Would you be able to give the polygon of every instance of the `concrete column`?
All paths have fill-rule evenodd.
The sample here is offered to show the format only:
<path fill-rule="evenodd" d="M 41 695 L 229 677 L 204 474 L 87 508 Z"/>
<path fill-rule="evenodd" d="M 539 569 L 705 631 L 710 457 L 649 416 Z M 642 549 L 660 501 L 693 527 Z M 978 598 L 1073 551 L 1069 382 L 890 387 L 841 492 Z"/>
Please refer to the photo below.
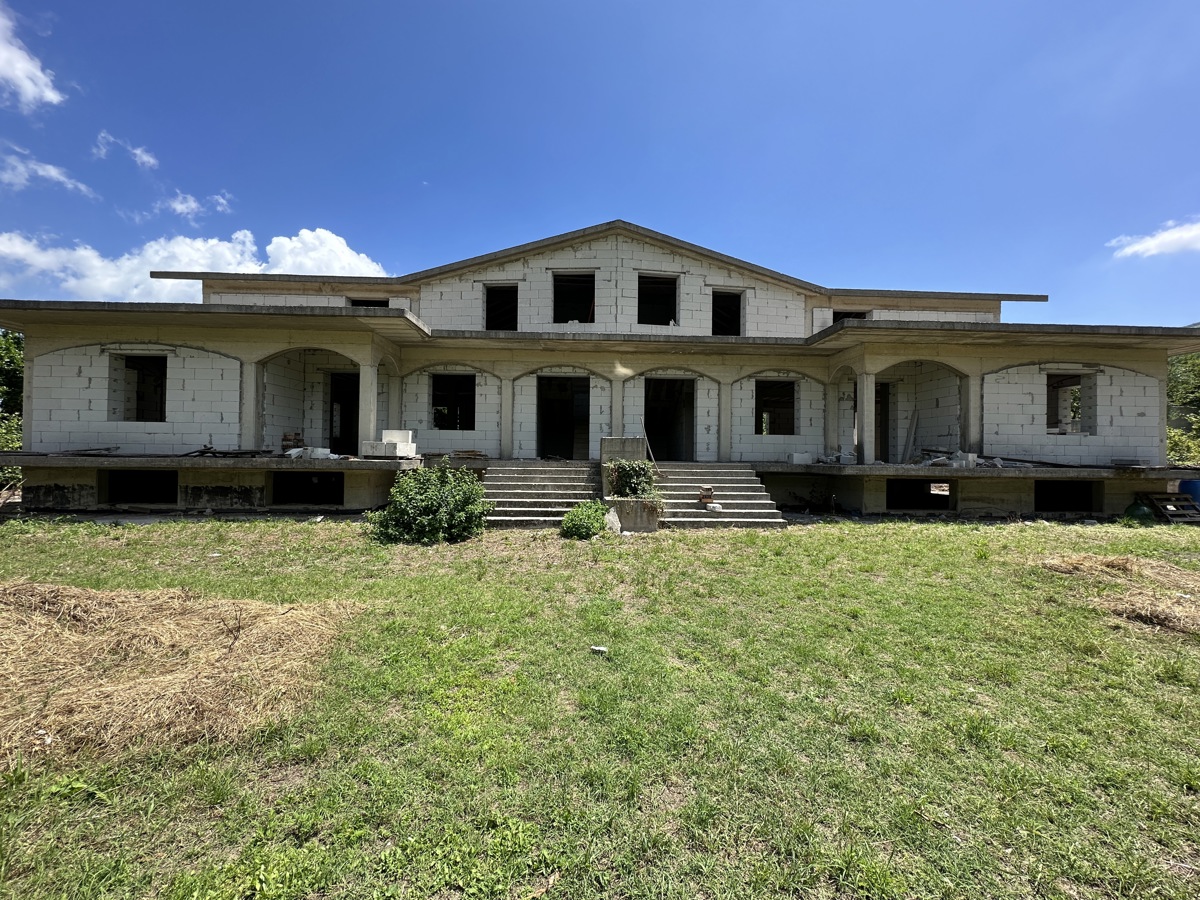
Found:
<path fill-rule="evenodd" d="M 967 453 L 982 454 L 982 433 L 983 429 L 982 414 L 982 377 L 977 375 L 969 375 L 960 378 L 960 449 Z"/>
<path fill-rule="evenodd" d="M 358 449 L 361 454 L 361 444 L 365 441 L 378 441 L 380 436 L 377 419 L 378 365 L 359 365 L 359 422 Z"/>
<path fill-rule="evenodd" d="M 239 443 L 241 449 L 254 450 L 261 449 L 264 440 L 263 405 L 263 376 L 264 368 L 261 363 L 243 361 L 241 365 L 240 378 L 240 405 L 239 409 L 240 425 Z"/>
<path fill-rule="evenodd" d="M 719 390 L 718 403 L 718 460 L 722 462 L 732 461 L 732 384 L 723 381 L 718 383 Z"/>
<path fill-rule="evenodd" d="M 390 374 L 388 382 L 388 428 L 392 430 L 398 430 L 402 428 L 402 390 L 403 380 L 398 374 Z"/>
<path fill-rule="evenodd" d="M 838 381 L 826 383 L 824 391 L 824 448 L 825 455 L 832 455 L 839 452 L 840 411 L 839 402 L 840 391 Z"/>
<path fill-rule="evenodd" d="M 856 447 L 859 464 L 872 464 L 875 460 L 875 375 L 871 373 L 861 373 L 857 378 Z"/>
<path fill-rule="evenodd" d="M 623 404 L 626 381 L 614 376 L 611 382 L 611 410 L 612 414 L 611 431 L 611 437 L 624 437 Z"/>
<path fill-rule="evenodd" d="M 514 384 L 512 378 L 501 377 L 500 435 L 500 455 L 502 459 L 513 459 L 513 445 L 514 425 L 513 420 L 514 398 Z"/>

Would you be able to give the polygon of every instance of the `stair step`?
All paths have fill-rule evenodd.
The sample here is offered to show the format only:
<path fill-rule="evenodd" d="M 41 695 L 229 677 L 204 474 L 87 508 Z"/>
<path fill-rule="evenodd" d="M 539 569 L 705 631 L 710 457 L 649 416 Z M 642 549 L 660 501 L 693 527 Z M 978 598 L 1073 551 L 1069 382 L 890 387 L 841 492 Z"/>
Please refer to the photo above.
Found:
<path fill-rule="evenodd" d="M 672 518 L 659 520 L 662 527 L 679 529 L 744 527 L 751 528 L 775 528 L 786 527 L 787 523 L 782 519 L 745 518 L 729 519 L 687 519 Z"/>

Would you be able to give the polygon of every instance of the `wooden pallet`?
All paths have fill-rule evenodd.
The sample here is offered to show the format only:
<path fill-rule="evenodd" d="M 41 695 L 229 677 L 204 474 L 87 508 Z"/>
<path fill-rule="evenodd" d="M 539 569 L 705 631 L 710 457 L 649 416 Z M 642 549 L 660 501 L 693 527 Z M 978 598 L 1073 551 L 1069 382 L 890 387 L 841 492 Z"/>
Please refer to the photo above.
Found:
<path fill-rule="evenodd" d="M 1138 493 L 1137 498 L 1151 508 L 1160 517 L 1173 524 L 1185 524 L 1200 525 L 1200 506 L 1190 494 L 1148 493 Z"/>

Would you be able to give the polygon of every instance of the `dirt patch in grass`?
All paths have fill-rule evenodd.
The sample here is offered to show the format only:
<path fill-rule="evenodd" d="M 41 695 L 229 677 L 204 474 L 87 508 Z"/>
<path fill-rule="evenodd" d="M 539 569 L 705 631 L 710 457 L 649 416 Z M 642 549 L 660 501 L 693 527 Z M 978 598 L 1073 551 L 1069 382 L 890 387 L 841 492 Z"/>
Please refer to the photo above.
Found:
<path fill-rule="evenodd" d="M 1042 567 L 1057 573 L 1116 583 L 1124 587 L 1120 590 L 1090 598 L 1090 602 L 1122 618 L 1148 625 L 1185 633 L 1200 634 L 1200 572 L 1184 569 L 1161 561 L 1128 556 L 1106 556 L 1089 554 L 1050 557 L 1042 562 Z"/>
<path fill-rule="evenodd" d="M 89 590 L 62 586 L 19 582 L 0 584 L 0 680 L 7 694 L 0 708 L 0 768 L 11 763 L 19 752 L 28 757 L 88 750 L 104 757 L 134 745 L 178 745 L 204 739 L 229 740 L 252 728 L 293 711 L 312 692 L 318 667 L 338 630 L 356 610 L 348 604 L 281 606 L 252 601 L 208 600 L 182 589 L 139 592 Z"/>

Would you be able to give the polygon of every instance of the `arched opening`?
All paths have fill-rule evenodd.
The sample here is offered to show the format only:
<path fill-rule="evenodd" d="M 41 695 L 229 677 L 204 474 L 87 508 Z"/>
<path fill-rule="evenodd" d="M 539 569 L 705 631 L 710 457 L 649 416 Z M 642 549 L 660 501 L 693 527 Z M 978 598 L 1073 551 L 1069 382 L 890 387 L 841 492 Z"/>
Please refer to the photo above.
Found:
<path fill-rule="evenodd" d="M 940 363 L 924 360 L 916 360 L 896 364 L 876 374 L 874 396 L 869 398 L 856 397 L 856 407 L 860 415 L 869 408 L 874 413 L 875 459 L 891 463 L 909 463 L 924 454 L 932 453 L 949 455 L 959 450 L 961 445 L 961 377 L 958 372 Z"/>
<path fill-rule="evenodd" d="M 583 460 L 598 458 L 600 438 L 610 432 L 611 386 L 608 380 L 579 367 L 543 367 L 514 380 L 514 455 L 522 458 L 533 457 L 544 459 Z"/>
<path fill-rule="evenodd" d="M 359 451 L 360 377 L 358 365 L 343 354 L 321 349 L 291 349 L 262 362 L 262 408 L 261 415 L 263 448 L 285 450 L 306 446 L 325 447 L 335 454 L 357 455 Z"/>

